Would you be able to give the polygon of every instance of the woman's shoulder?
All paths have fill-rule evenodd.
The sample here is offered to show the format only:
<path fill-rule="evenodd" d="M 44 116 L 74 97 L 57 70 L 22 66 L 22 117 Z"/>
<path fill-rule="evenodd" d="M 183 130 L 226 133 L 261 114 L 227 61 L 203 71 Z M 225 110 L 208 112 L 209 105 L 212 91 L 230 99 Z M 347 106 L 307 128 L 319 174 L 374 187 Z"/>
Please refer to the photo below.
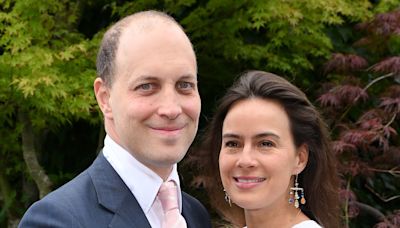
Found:
<path fill-rule="evenodd" d="M 304 221 L 293 226 L 292 228 L 323 228 L 320 225 L 313 220 L 307 220 L 305 221 Z"/>

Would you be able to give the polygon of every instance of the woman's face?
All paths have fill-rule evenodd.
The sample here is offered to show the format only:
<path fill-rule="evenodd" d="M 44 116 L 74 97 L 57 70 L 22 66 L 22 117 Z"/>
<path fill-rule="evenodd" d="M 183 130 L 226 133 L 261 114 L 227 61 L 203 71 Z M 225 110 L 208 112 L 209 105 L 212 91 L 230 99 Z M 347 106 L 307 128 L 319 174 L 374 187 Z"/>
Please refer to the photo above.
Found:
<path fill-rule="evenodd" d="M 276 101 L 258 98 L 253 98 L 240 101 L 234 104 L 228 112 L 223 124 L 222 135 L 222 143 L 219 158 L 220 173 L 223 185 L 233 202 L 239 206 L 247 210 L 255 210 L 272 208 L 277 209 L 288 206 L 289 188 L 292 186 L 291 177 L 296 174 L 301 172 L 306 164 L 308 155 L 305 145 L 296 149 L 290 130 L 290 124 L 289 119 L 283 107 Z"/>

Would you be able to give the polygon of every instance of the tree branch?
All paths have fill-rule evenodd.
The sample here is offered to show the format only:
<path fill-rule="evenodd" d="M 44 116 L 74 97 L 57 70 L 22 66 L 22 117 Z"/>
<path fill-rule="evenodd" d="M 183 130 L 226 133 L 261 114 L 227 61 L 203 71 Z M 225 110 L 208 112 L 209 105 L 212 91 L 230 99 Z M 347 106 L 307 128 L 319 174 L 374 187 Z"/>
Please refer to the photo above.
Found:
<path fill-rule="evenodd" d="M 35 150 L 34 143 L 34 135 L 31 122 L 26 113 L 19 111 L 18 116 L 20 122 L 23 126 L 22 133 L 22 141 L 23 157 L 28 169 L 30 175 L 34 181 L 39 190 L 40 199 L 42 198 L 51 191 L 51 186 L 52 184 L 49 178 L 39 163 L 37 157 Z"/>
<path fill-rule="evenodd" d="M 389 73 L 385 75 L 379 76 L 381 77 L 376 78 L 369 83 L 368 82 L 367 86 L 366 86 L 362 89 L 365 91 L 371 86 L 375 83 L 383 79 L 394 76 L 394 73 L 390 72 L 392 73 Z"/>
<path fill-rule="evenodd" d="M 376 78 L 366 85 L 363 89 L 363 91 L 365 91 L 374 84 L 379 81 L 386 78 L 394 76 L 394 74 L 392 73 L 388 73 L 390 74 L 383 75 L 377 78 Z M 338 122 L 340 122 L 347 114 L 353 106 L 353 104 L 348 104 L 345 108 L 345 110 L 343 114 L 340 117 Z M 359 95 L 353 100 L 357 101 L 360 97 L 360 95 Z"/>
<path fill-rule="evenodd" d="M 375 192 L 373 188 L 366 184 L 365 183 L 365 187 L 376 196 L 381 200 L 386 203 L 390 201 L 394 200 L 398 198 L 400 198 L 400 195 L 396 195 L 388 198 L 385 198 L 379 194 L 380 193 Z"/>
<path fill-rule="evenodd" d="M 397 113 L 396 113 L 392 116 L 391 120 L 383 127 L 385 128 L 392 124 L 395 119 L 397 115 Z"/>
<path fill-rule="evenodd" d="M 397 171 L 396 169 L 399 167 L 395 167 L 389 170 L 385 170 L 379 169 L 368 167 L 367 169 L 371 171 L 383 173 L 388 173 L 396 177 L 400 177 L 400 170 Z"/>

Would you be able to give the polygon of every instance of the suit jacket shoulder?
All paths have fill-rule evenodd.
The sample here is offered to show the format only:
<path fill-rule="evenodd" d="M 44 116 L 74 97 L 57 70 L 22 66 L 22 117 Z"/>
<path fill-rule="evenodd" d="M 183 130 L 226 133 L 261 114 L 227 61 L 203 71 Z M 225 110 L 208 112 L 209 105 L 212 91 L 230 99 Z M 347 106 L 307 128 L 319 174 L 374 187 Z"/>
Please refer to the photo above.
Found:
<path fill-rule="evenodd" d="M 20 222 L 19 227 L 138 227 L 150 227 L 149 223 L 135 198 L 121 179 L 101 153 L 90 167 L 72 180 L 56 190 L 48 194 L 47 196 L 33 204 L 27 211 Z"/>
<path fill-rule="evenodd" d="M 186 221 L 189 228 L 211 228 L 211 223 L 209 215 L 207 211 L 203 205 L 195 198 L 188 194 L 184 192 L 182 192 L 182 214 Z"/>
<path fill-rule="evenodd" d="M 72 180 L 35 203 L 27 210 L 18 227 L 42 227 L 113 227 L 122 228 L 126 227 L 135 228 L 152 228 L 136 199 L 122 180 L 101 153 L 90 167 Z M 183 208 L 182 213 L 185 218 L 189 228 L 206 228 L 211 227 L 209 215 L 203 205 L 197 200 L 191 196 L 183 192 L 182 195 L 182 204 Z"/>

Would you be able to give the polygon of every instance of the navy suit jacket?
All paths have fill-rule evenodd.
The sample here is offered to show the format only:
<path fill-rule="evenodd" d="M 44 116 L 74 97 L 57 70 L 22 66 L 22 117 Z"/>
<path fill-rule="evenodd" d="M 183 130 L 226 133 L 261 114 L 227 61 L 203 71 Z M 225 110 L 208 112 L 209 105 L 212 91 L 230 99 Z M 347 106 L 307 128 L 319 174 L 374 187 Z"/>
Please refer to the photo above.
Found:
<path fill-rule="evenodd" d="M 19 227 L 23 228 L 32 227 L 92 227 L 99 228 L 103 227 L 130 228 L 149 228 L 151 227 L 136 199 L 122 180 L 109 163 L 101 153 L 89 168 L 72 180 L 32 205 L 27 211 L 20 222 Z M 211 227 L 209 215 L 206 210 L 200 202 L 186 193 L 182 192 L 182 214 L 185 218 L 188 228 L 206 228 Z"/>

